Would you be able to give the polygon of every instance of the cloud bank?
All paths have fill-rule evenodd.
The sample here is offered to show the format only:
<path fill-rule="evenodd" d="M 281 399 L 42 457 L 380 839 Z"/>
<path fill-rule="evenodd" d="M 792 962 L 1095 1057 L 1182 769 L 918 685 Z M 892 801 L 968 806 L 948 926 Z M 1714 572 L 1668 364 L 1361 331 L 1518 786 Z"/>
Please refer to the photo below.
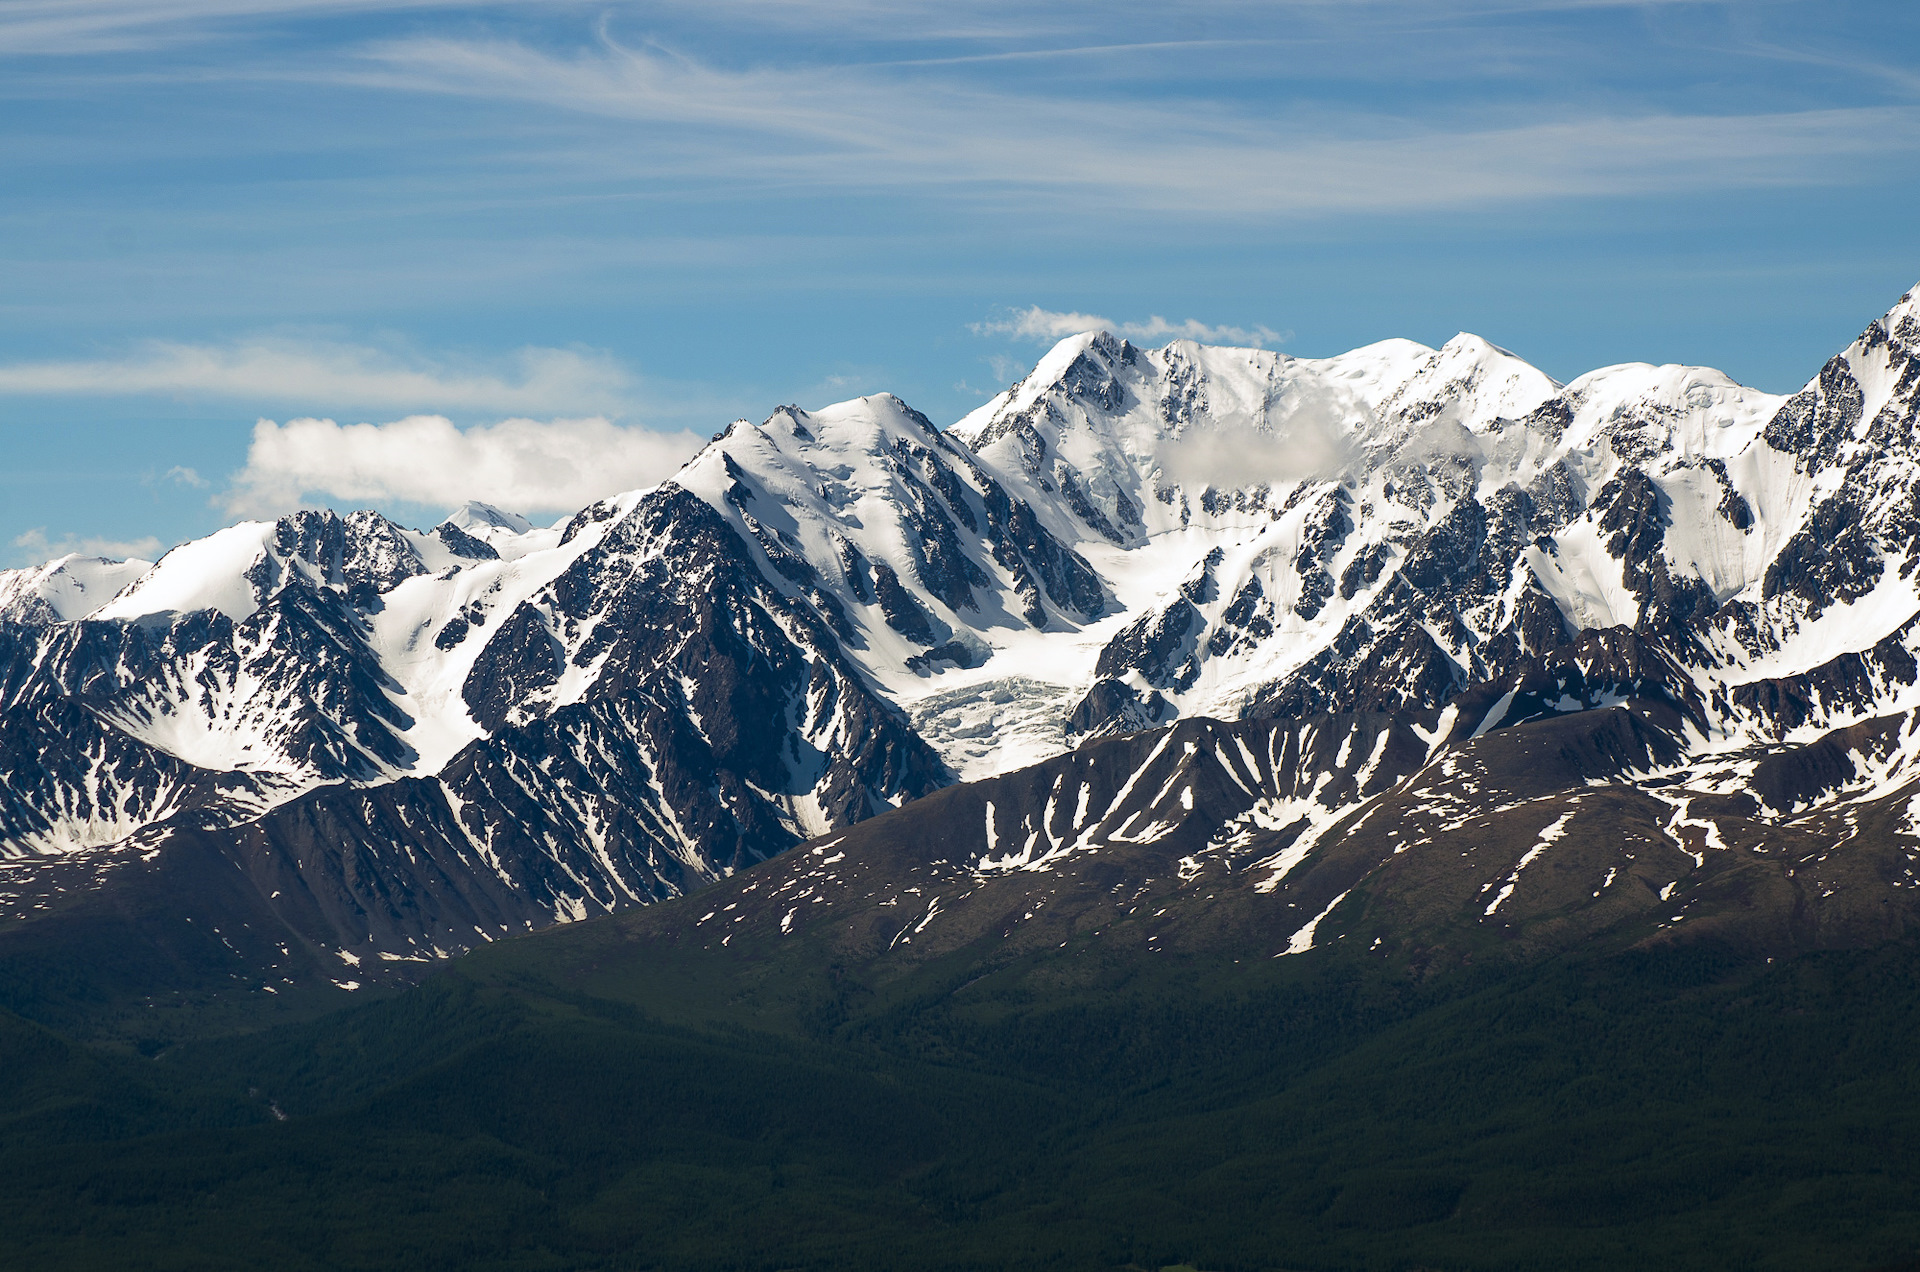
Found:
<path fill-rule="evenodd" d="M 316 496 L 357 504 L 410 503 L 451 507 L 473 498 L 523 512 L 567 512 L 624 490 L 653 485 L 671 475 L 705 440 L 690 432 L 666 433 L 616 425 L 601 417 L 551 420 L 511 419 L 488 426 L 460 428 L 443 416 L 421 415 L 382 424 L 341 425 L 330 419 L 259 420 L 254 429 L 246 465 L 218 501 L 232 515 L 274 516 Z"/>
<path fill-rule="evenodd" d="M 1035 305 L 1003 317 L 972 324 L 971 329 L 978 335 L 1009 335 L 1017 338 L 1050 341 L 1092 330 L 1104 330 L 1127 339 L 1151 342 L 1186 339 L 1207 343 L 1260 348 L 1283 342 L 1292 336 L 1261 325 L 1250 327 L 1211 325 L 1192 318 L 1173 323 L 1156 314 L 1141 322 L 1121 322 L 1088 313 L 1050 311 Z"/>

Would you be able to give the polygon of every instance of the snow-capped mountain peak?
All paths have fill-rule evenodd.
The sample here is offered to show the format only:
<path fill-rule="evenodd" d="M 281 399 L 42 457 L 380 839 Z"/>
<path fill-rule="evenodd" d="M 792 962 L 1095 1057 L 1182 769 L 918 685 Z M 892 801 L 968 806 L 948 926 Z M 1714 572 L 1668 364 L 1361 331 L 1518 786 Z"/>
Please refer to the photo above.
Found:
<path fill-rule="evenodd" d="M 444 517 L 442 524 L 449 525 L 477 538 L 490 542 L 503 538 L 525 535 L 535 528 L 533 523 L 523 515 L 505 510 L 491 504 L 476 500 L 467 502 Z"/>
<path fill-rule="evenodd" d="M 203 611 L 216 611 L 237 622 L 246 620 L 291 580 L 355 594 L 364 602 L 387 591 L 407 577 L 497 555 L 492 548 L 457 530 L 428 534 L 400 527 L 374 511 L 359 511 L 343 517 L 329 511 L 302 511 L 274 521 L 246 521 L 174 548 L 132 585 L 90 616 L 105 621 L 153 621 Z"/>
<path fill-rule="evenodd" d="M 1059 341 L 1022 380 L 946 431 L 886 393 L 731 425 L 667 483 L 603 500 L 549 527 L 477 502 L 423 533 L 371 512 L 313 512 L 233 526 L 144 564 L 64 561 L 0 576 L 1 746 L 22 757 L 73 751 L 0 792 L 0 841 L 10 853 L 85 853 L 175 831 L 327 866 L 363 940 L 440 943 L 675 893 L 955 780 L 997 774 L 1106 735 L 1191 717 L 1305 719 L 1336 712 L 1436 711 L 1502 684 L 1545 711 L 1597 705 L 1569 676 L 1621 675 L 1682 702 L 1699 745 L 1735 751 L 1814 729 L 1853 727 L 1903 701 L 1920 609 L 1920 318 L 1909 296 L 1789 399 L 1757 392 L 1707 368 L 1627 363 L 1558 383 L 1500 347 L 1464 334 L 1437 349 L 1392 339 L 1326 359 L 1177 342 L 1153 350 L 1097 332 Z M 430 916 L 360 884 L 392 875 L 458 905 Z M 1801 674 L 1827 685 L 1815 701 L 1776 687 Z"/>
<path fill-rule="evenodd" d="M 515 535 L 523 534 L 533 529 L 533 523 L 522 515 L 501 509 L 494 505 L 475 500 L 467 502 L 447 515 L 443 523 L 453 525 L 470 533 L 478 533 L 484 530 L 502 530 Z"/>
<path fill-rule="evenodd" d="M 899 671 L 939 646 L 950 660 L 967 661 L 983 630 L 1074 626 L 1105 611 L 1107 600 L 1091 568 L 1035 521 L 1032 509 L 1010 497 L 989 468 L 896 397 L 882 393 L 810 412 L 786 406 L 759 425 L 736 424 L 682 468 L 673 483 L 699 496 L 752 545 L 770 583 L 817 606 L 854 649 L 866 651 L 875 670 Z"/>
<path fill-rule="evenodd" d="M 0 621 L 35 625 L 76 620 L 95 612 L 153 568 L 153 562 L 137 559 L 119 559 L 69 554 L 38 566 L 0 572 Z"/>

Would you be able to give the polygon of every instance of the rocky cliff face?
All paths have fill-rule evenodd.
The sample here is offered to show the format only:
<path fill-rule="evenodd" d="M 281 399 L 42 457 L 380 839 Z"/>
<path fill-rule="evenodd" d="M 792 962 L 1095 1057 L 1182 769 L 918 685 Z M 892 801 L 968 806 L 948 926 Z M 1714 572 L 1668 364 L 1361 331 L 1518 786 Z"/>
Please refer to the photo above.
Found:
<path fill-rule="evenodd" d="M 1871 692 L 1789 729 L 1780 716 L 1698 698 L 1688 670 L 1638 634 L 1618 629 L 1572 640 L 1505 681 L 1460 693 L 1443 709 L 1220 721 L 1201 719 L 1093 742 L 1043 764 L 947 790 L 817 842 L 648 925 L 675 942 L 756 949 L 797 941 L 838 965 L 908 964 L 968 953 L 989 962 L 1077 942 L 1277 958 L 1344 941 L 1415 970 L 1549 956 L 1586 946 L 1613 949 L 1701 940 L 1754 957 L 1878 942 L 1920 924 L 1920 828 L 1911 809 L 1920 785 L 1915 707 L 1876 715 Z M 1918 684 L 1908 631 L 1864 659 L 1854 654 L 1799 679 L 1754 683 L 1748 701 L 1836 699 L 1871 684 L 1909 698 Z M 1772 723 L 1747 735 L 1728 722 Z"/>

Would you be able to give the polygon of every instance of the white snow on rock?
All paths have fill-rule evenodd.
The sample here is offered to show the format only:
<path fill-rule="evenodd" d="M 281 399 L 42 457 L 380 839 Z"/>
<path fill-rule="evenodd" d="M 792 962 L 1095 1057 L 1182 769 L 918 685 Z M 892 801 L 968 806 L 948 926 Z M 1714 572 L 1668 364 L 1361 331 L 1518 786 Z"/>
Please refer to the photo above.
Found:
<path fill-rule="evenodd" d="M 1563 386 L 1507 351 L 1464 333 L 1437 349 L 1392 339 L 1326 359 L 1177 342 L 1146 350 L 1097 331 L 1060 340 L 1025 377 L 944 432 L 890 394 L 734 423 L 672 478 L 727 522 L 774 589 L 825 616 L 859 675 L 901 708 L 959 778 L 1001 773 L 1073 746 L 1069 717 L 1102 678 L 1156 713 L 1131 728 L 1192 714 L 1236 718 L 1329 657 L 1410 586 L 1400 573 L 1468 510 L 1530 506 L 1535 525 L 1483 591 L 1393 611 L 1461 682 L 1531 597 L 1575 630 L 1647 625 L 1651 568 L 1738 618 L 1699 627 L 1689 665 L 1703 692 L 1799 673 L 1881 642 L 1920 614 L 1920 575 L 1897 525 L 1900 497 L 1919 480 L 1911 370 L 1920 316 L 1909 296 L 1792 400 L 1746 388 L 1710 368 L 1632 364 L 1596 369 Z M 170 550 L 155 565 L 74 557 L 0 574 L 0 619 L 51 627 L 84 619 L 161 629 L 192 613 L 218 612 L 236 625 L 231 659 L 198 653 L 114 724 L 204 769 L 261 774 L 299 790 L 307 771 L 277 751 L 285 717 L 304 708 L 260 659 L 272 642 L 255 617 L 291 578 L 358 600 L 347 630 L 403 716 L 404 759 L 368 757 L 368 781 L 434 773 L 483 732 L 462 694 L 486 635 L 523 610 L 643 500 L 638 490 L 608 501 L 604 515 L 538 527 L 522 515 L 475 501 L 448 515 L 445 532 L 402 529 L 369 512 L 347 518 L 378 601 L 348 584 L 344 564 L 291 548 L 283 522 L 244 522 Z M 1808 529 L 1853 491 L 1885 555 L 1855 596 L 1784 576 L 1781 561 L 1817 556 L 1832 535 Z M 584 698 L 599 668 L 568 662 L 526 710 L 549 711 Z M 1810 421 L 1793 444 L 1768 440 L 1794 410 Z M 1728 713 L 1717 746 L 1749 727 Z M 1653 535 L 1637 560 L 1629 531 Z M 1811 728 L 1840 724 L 1825 707 Z M 455 640 L 456 620 L 480 634 Z"/>
<path fill-rule="evenodd" d="M 247 521 L 173 548 L 127 590 L 90 616 L 103 621 L 141 619 L 213 609 L 235 620 L 245 619 L 257 609 L 260 599 L 248 573 L 268 556 L 268 542 L 277 528 L 275 522 Z"/>
<path fill-rule="evenodd" d="M 153 568 L 153 563 L 137 559 L 124 560 L 69 554 L 42 565 L 0 572 L 0 621 L 40 624 L 75 620 L 95 613 Z"/>
<path fill-rule="evenodd" d="M 469 501 L 448 515 L 445 522 L 477 537 L 492 535 L 517 536 L 525 534 L 534 529 L 533 523 L 523 516 L 480 501 Z"/>

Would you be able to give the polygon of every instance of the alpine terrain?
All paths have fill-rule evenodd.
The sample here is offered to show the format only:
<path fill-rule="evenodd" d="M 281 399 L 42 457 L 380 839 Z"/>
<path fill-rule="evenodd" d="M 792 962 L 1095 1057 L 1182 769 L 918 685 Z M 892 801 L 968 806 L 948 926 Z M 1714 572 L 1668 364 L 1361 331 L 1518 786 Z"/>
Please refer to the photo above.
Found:
<path fill-rule="evenodd" d="M 671 479 L 541 525 L 477 504 L 426 531 L 319 509 L 231 527 L 145 563 L 66 558 L 0 578 L 0 1265 L 53 1269 L 1180 1272 L 1920 1269 L 1920 301 L 1909 294 L 1790 398 L 1756 392 L 1700 367 L 1611 366 L 1562 385 L 1485 341 L 1386 342 L 1322 361 L 1179 342 L 1151 351 L 1097 332 L 1061 341 L 1028 376 L 945 430 L 889 395 L 733 423 Z"/>
<path fill-rule="evenodd" d="M 727 901 L 687 939 L 822 925 L 868 953 L 942 951 L 977 937 L 1052 943 L 1151 912 L 1141 938 L 1168 945 L 1249 941 L 1271 955 L 1343 940 L 1424 961 L 1663 941 L 1696 931 L 1782 952 L 1892 937 L 1914 920 L 1920 812 L 1920 303 L 1910 293 L 1786 399 L 1692 366 L 1610 366 L 1561 385 L 1506 351 L 1464 334 L 1435 349 L 1396 339 L 1323 360 L 1178 342 L 1153 351 L 1095 332 L 1060 341 L 1025 378 L 945 430 L 886 394 L 729 426 L 667 483 L 611 497 L 546 527 L 477 503 L 422 533 L 370 512 L 308 511 L 234 526 L 143 563 L 67 558 L 0 577 L 0 952 L 91 968 L 122 993 L 212 986 L 248 993 L 397 981 L 497 937 L 725 885 Z"/>

